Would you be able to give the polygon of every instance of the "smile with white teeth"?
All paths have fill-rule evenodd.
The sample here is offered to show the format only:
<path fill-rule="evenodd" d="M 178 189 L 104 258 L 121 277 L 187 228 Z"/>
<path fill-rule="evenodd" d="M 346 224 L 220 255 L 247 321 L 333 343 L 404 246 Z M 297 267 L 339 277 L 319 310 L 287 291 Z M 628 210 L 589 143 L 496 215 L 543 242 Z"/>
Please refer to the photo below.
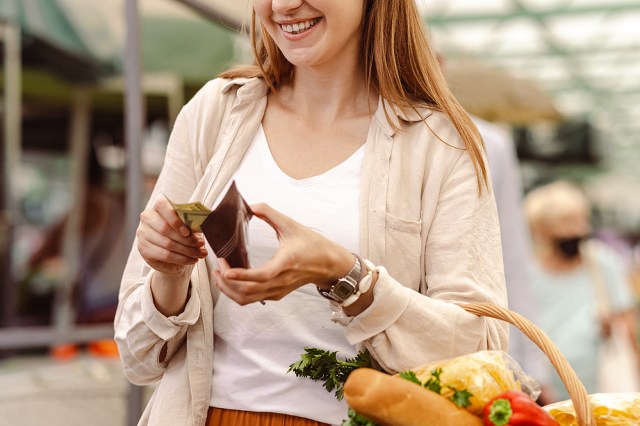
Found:
<path fill-rule="evenodd" d="M 307 30 L 313 26 L 320 21 L 320 18 L 314 18 L 314 19 L 306 21 L 293 24 L 286 24 L 280 25 L 283 30 L 288 33 L 293 34 L 299 34 Z"/>

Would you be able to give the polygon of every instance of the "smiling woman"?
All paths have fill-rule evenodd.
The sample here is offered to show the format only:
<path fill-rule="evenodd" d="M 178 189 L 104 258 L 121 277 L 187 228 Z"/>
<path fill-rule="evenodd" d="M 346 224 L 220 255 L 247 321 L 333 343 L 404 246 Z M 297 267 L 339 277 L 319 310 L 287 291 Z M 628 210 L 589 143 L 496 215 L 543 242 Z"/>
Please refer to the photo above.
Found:
<path fill-rule="evenodd" d="M 317 61 L 322 61 L 332 57 L 332 63 L 336 63 L 338 53 L 341 60 L 352 60 L 357 57 L 356 51 L 360 47 L 363 6 L 362 1 L 342 2 L 337 1 L 315 2 L 302 2 L 294 15 L 290 13 L 292 5 L 301 2 L 279 1 L 272 2 L 259 0 L 254 2 L 254 8 L 263 28 L 263 38 L 266 34 L 273 40 L 287 60 L 292 64 L 300 66 L 312 66 Z"/>
<path fill-rule="evenodd" d="M 497 216 L 478 131 L 449 91 L 427 41 L 414 1 L 255 0 L 251 34 L 255 64 L 230 70 L 208 83 L 182 110 L 172 133 L 163 170 L 140 222 L 135 243 L 122 282 L 115 332 L 128 378 L 136 383 L 159 383 L 140 424 L 248 425 L 265 424 L 338 424 L 346 417 L 347 407 L 311 380 L 285 373 L 305 347 L 318 347 L 350 358 L 366 347 L 379 368 L 391 373 L 482 349 L 498 349 L 506 346 L 506 327 L 495 320 L 477 318 L 455 305 L 461 302 L 484 302 L 506 304 Z M 206 247 L 202 237 L 185 226 L 162 193 L 176 202 L 197 201 L 212 209 L 233 181 L 255 215 L 248 228 L 249 268 L 233 268 Z"/>

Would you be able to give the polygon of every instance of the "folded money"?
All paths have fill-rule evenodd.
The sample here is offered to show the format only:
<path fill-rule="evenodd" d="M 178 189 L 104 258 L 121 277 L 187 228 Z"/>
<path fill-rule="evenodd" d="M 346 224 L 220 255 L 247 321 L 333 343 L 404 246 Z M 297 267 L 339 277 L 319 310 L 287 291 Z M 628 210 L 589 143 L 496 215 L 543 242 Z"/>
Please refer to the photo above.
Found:
<path fill-rule="evenodd" d="M 248 204 L 240 194 L 234 181 L 216 208 L 212 210 L 209 209 L 200 202 L 177 204 L 167 198 L 174 208 L 182 221 L 194 232 L 202 232 L 217 257 L 225 259 L 231 267 L 249 268 L 247 245 L 248 237 L 248 223 L 253 214 Z"/>
<path fill-rule="evenodd" d="M 201 232 L 201 226 L 211 212 L 211 211 L 200 202 L 181 204 L 176 204 L 167 197 L 165 196 L 170 202 L 180 218 L 185 224 L 188 227 L 194 232 Z"/>

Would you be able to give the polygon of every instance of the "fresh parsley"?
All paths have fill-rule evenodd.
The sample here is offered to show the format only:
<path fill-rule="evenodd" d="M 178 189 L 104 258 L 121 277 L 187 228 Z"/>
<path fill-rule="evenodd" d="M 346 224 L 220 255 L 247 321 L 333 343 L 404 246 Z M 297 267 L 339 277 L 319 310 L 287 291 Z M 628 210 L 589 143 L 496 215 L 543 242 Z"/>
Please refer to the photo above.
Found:
<path fill-rule="evenodd" d="M 344 383 L 351 372 L 356 369 L 366 367 L 371 368 L 371 360 L 369 352 L 365 350 L 358 353 L 356 357 L 351 359 L 339 360 L 337 357 L 337 352 L 331 352 L 316 348 L 304 347 L 305 353 L 300 355 L 300 360 L 290 365 L 288 372 L 293 371 L 297 377 L 304 377 L 309 378 L 315 381 L 323 381 L 325 389 L 329 392 L 335 391 L 335 395 L 338 400 L 343 400 L 343 389 Z"/>
<path fill-rule="evenodd" d="M 399 377 L 420 385 L 433 392 L 441 395 L 442 386 L 441 377 L 442 371 L 441 367 L 431 371 L 431 375 L 425 383 L 422 383 L 414 372 L 410 370 L 399 373 Z M 474 395 L 466 389 L 459 390 L 452 386 L 446 386 L 455 393 L 449 398 L 453 403 L 462 408 L 469 407 L 471 404 L 470 398 Z"/>
<path fill-rule="evenodd" d="M 399 377 L 405 379 L 422 386 L 422 384 L 414 371 L 409 370 L 407 371 L 401 372 L 399 373 Z"/>
<path fill-rule="evenodd" d="M 348 413 L 348 419 L 342 422 L 341 426 L 378 426 L 375 422 L 358 413 L 350 407 Z"/>
<path fill-rule="evenodd" d="M 436 393 L 440 394 L 441 392 L 442 386 L 440 377 L 442 373 L 441 367 L 431 371 L 431 376 L 424 385 L 424 387 Z"/>
<path fill-rule="evenodd" d="M 465 389 L 466 390 L 459 390 L 452 386 L 447 386 L 455 393 L 449 398 L 458 406 L 464 408 L 470 406 L 471 404 L 470 398 L 474 395 Z"/>

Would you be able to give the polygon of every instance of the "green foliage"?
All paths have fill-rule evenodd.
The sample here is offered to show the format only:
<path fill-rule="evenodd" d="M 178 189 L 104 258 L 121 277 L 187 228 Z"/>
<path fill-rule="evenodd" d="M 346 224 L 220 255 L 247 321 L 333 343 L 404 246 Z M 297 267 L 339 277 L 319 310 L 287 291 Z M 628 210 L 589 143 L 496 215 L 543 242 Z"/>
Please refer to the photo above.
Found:
<path fill-rule="evenodd" d="M 442 386 L 441 377 L 442 371 L 441 367 L 431 371 L 431 376 L 423 385 L 414 372 L 410 370 L 399 373 L 399 377 L 405 379 L 422 386 L 429 390 L 441 395 Z M 470 398 L 474 395 L 465 389 L 459 390 L 452 386 L 447 387 L 455 392 L 450 398 L 453 403 L 462 408 L 469 407 L 471 404 Z"/>
<path fill-rule="evenodd" d="M 431 376 L 428 380 L 424 385 L 424 387 L 436 393 L 440 394 L 442 386 L 440 377 L 442 373 L 441 367 L 431 371 Z"/>
<path fill-rule="evenodd" d="M 399 373 L 399 377 L 405 379 L 422 386 L 422 384 L 418 378 L 414 371 L 409 370 Z"/>
<path fill-rule="evenodd" d="M 450 397 L 451 401 L 455 403 L 458 406 L 464 408 L 470 406 L 471 404 L 470 398 L 474 395 L 465 389 L 466 390 L 459 390 L 451 386 L 447 386 L 454 391 L 454 395 Z"/>
<path fill-rule="evenodd" d="M 335 395 L 338 400 L 343 400 L 343 389 L 344 383 L 351 372 L 358 368 L 371 367 L 371 359 L 368 351 L 361 351 L 355 358 L 342 360 L 337 359 L 337 352 L 330 352 L 322 349 L 305 347 L 305 353 L 300 355 L 300 360 L 290 365 L 288 372 L 293 371 L 297 377 L 304 377 L 309 378 L 315 381 L 322 381 L 325 388 L 329 393 L 335 390 Z"/>
<path fill-rule="evenodd" d="M 349 408 L 348 415 L 348 419 L 344 420 L 341 426 L 378 426 L 375 422 L 359 414 L 353 409 Z"/>

